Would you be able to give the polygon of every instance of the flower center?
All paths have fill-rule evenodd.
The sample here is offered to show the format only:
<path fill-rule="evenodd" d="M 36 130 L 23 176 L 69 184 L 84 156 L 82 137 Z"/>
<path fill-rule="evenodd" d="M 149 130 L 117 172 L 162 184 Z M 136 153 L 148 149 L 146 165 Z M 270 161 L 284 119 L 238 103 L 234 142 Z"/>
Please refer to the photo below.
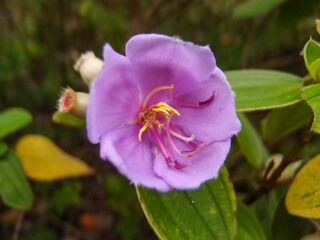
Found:
<path fill-rule="evenodd" d="M 176 114 L 180 117 L 180 113 L 175 109 L 169 105 L 163 102 L 159 102 L 158 104 L 154 105 L 153 105 L 149 108 L 139 113 L 139 122 L 141 122 L 143 126 L 140 130 L 139 133 L 138 138 L 139 136 L 139 141 L 141 141 L 141 136 L 144 131 L 150 126 L 153 124 L 157 125 L 160 130 L 164 125 L 157 117 L 157 115 L 160 115 L 160 117 L 167 119 L 171 118 L 174 114 Z"/>
<path fill-rule="evenodd" d="M 214 99 L 214 92 L 208 100 L 201 102 L 193 103 L 185 102 L 173 96 L 172 91 L 174 85 L 169 86 L 161 86 L 152 90 L 147 96 L 144 101 L 141 101 L 141 111 L 136 119 L 133 123 L 142 123 L 138 136 L 140 142 L 142 134 L 147 130 L 152 134 L 157 143 L 157 145 L 162 153 L 168 165 L 177 169 L 182 169 L 188 165 L 183 164 L 174 159 L 167 144 L 171 145 L 171 148 L 181 156 L 186 157 L 190 157 L 194 155 L 207 145 L 207 143 L 196 141 L 194 134 L 187 136 L 181 131 L 172 125 L 171 120 L 174 115 L 180 116 L 179 112 L 168 104 L 164 102 L 160 102 L 151 106 L 147 107 L 149 99 L 156 93 L 160 91 L 169 90 L 169 94 L 171 95 L 173 101 L 184 107 L 201 108 L 208 106 Z M 176 145 L 176 141 L 172 138 L 174 137 L 184 143 L 189 150 L 187 151 L 181 151 Z M 164 133 L 161 131 L 164 130 Z"/>

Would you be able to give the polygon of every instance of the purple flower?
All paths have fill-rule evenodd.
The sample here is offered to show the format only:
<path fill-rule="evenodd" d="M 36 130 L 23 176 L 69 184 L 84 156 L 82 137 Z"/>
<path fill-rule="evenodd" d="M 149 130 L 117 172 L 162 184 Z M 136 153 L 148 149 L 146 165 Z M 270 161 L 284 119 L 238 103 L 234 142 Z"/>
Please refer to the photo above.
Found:
<path fill-rule="evenodd" d="M 126 46 L 126 56 L 116 53 L 108 43 L 104 47 L 104 65 L 92 85 L 89 98 L 89 104 L 87 114 L 87 127 L 89 140 L 93 143 L 100 143 L 100 154 L 102 159 L 107 159 L 115 165 L 121 173 L 125 175 L 135 183 L 164 192 L 173 188 L 180 189 L 193 189 L 199 187 L 201 183 L 216 176 L 228 153 L 230 147 L 231 137 L 239 132 L 241 125 L 236 115 L 233 94 L 223 72 L 217 67 L 213 54 L 208 46 L 199 46 L 178 39 L 156 34 L 142 34 L 131 37 Z"/>

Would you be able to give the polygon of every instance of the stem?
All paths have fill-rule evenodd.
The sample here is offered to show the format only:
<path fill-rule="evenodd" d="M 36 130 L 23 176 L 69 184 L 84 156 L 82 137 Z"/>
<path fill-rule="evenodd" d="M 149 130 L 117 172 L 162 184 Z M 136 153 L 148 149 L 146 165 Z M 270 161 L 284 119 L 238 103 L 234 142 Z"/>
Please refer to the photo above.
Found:
<path fill-rule="evenodd" d="M 25 212 L 23 211 L 22 210 L 19 214 L 17 221 L 15 225 L 15 229 L 12 237 L 12 240 L 17 240 L 20 232 L 24 216 Z"/>
<path fill-rule="evenodd" d="M 317 220 L 313 219 L 309 219 L 311 218 L 307 219 L 312 223 L 313 223 L 316 228 L 316 231 L 319 235 L 320 233 L 320 224 Z"/>
<path fill-rule="evenodd" d="M 269 193 L 274 187 L 275 184 L 277 180 L 281 175 L 281 174 L 284 170 L 292 161 L 284 157 L 283 159 L 277 168 L 276 168 L 268 179 L 266 177 L 268 175 L 265 175 L 265 177 L 263 180 L 260 187 L 256 190 L 247 195 L 243 200 L 243 202 L 247 204 L 251 204 L 257 200 L 264 195 Z"/>
<path fill-rule="evenodd" d="M 312 133 L 308 133 L 300 139 L 302 141 L 298 141 L 292 148 L 287 157 L 285 155 L 278 167 L 274 170 L 269 178 L 268 177 L 268 173 L 272 168 L 273 161 L 271 162 L 267 168 L 266 173 L 263 178 L 260 186 L 258 189 L 248 194 L 244 197 L 243 202 L 246 204 L 251 204 L 257 200 L 264 195 L 269 193 L 274 188 L 279 186 L 279 181 L 277 181 L 287 166 L 293 162 L 296 161 L 296 157 L 299 152 L 300 152 L 304 145 L 310 141 L 312 136 Z M 286 182 L 286 184 L 287 184 L 291 182 Z"/>

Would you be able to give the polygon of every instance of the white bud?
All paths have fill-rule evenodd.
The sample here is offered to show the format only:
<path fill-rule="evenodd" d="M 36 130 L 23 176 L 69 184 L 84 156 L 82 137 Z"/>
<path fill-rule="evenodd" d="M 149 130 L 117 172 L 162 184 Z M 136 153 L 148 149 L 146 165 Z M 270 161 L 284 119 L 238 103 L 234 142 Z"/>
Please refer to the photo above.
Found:
<path fill-rule="evenodd" d="M 89 51 L 80 56 L 74 65 L 74 69 L 78 72 L 79 72 L 84 82 L 90 87 L 90 85 L 92 81 L 97 76 L 101 69 L 103 64 L 103 61 L 95 56 L 93 52 Z"/>

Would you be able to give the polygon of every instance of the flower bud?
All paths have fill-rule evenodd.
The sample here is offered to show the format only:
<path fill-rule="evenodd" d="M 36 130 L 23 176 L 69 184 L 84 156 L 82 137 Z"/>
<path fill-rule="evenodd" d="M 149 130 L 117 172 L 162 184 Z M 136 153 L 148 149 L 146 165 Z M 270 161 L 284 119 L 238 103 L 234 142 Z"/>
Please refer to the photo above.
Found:
<path fill-rule="evenodd" d="M 316 28 L 318 33 L 320 34 L 320 19 L 317 19 L 315 20 L 316 24 Z"/>
<path fill-rule="evenodd" d="M 63 89 L 60 97 L 58 101 L 58 110 L 61 112 L 69 112 L 74 115 L 81 118 L 85 118 L 88 104 L 89 96 L 87 93 L 80 92 L 76 92 L 72 89 L 69 87 L 65 88 L 67 89 Z"/>
<path fill-rule="evenodd" d="M 95 56 L 93 52 L 89 51 L 81 55 L 74 65 L 74 69 L 78 72 L 79 72 L 84 82 L 90 87 L 90 85 L 93 79 L 97 76 L 101 69 L 103 64 L 103 61 Z"/>

